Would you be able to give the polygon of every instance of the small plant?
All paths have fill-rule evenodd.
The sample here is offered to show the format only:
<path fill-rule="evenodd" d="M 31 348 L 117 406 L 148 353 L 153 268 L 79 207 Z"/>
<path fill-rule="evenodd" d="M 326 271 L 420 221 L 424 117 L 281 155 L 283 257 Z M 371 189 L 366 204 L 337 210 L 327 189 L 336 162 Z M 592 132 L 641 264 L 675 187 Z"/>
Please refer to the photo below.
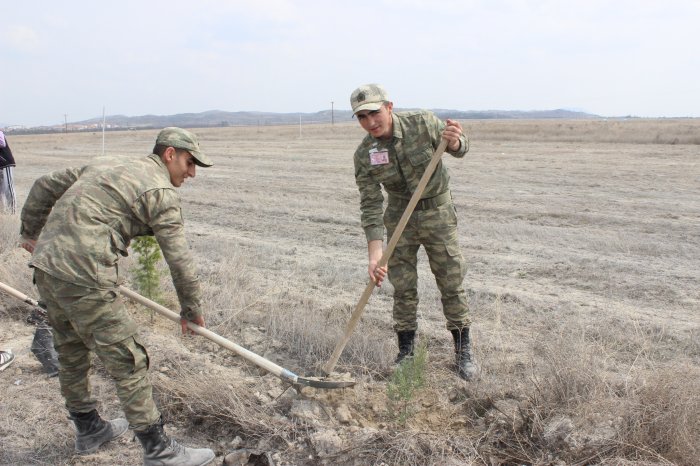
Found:
<path fill-rule="evenodd" d="M 140 293 L 152 300 L 158 302 L 162 299 L 159 287 L 161 271 L 156 267 L 162 256 L 158 243 L 153 236 L 142 236 L 134 239 L 132 246 L 133 250 L 137 253 L 137 264 L 135 268 L 132 272 L 135 282 Z"/>
<path fill-rule="evenodd" d="M 414 355 L 403 360 L 394 371 L 387 387 L 387 396 L 391 402 L 389 407 L 392 415 L 400 425 L 404 425 L 413 413 L 411 406 L 413 400 L 418 390 L 422 388 L 425 382 L 425 372 L 428 354 L 426 345 L 422 342 L 414 348 Z"/>

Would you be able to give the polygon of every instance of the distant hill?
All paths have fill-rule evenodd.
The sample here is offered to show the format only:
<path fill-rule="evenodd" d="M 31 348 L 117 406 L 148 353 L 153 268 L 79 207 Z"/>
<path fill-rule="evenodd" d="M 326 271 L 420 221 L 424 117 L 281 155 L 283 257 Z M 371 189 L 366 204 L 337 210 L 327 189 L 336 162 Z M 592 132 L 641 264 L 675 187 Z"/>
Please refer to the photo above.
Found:
<path fill-rule="evenodd" d="M 353 121 L 351 110 L 326 110 L 310 113 L 283 113 L 248 111 L 230 112 L 218 110 L 212 110 L 199 113 L 186 113 L 171 115 L 143 115 L 139 116 L 111 115 L 105 117 L 106 130 L 142 129 L 175 126 L 192 128 L 207 127 L 277 125 L 328 123 L 332 121 L 337 123 Z M 449 118 L 456 119 L 596 119 L 600 116 L 583 112 L 563 109 L 536 111 L 510 111 L 498 110 L 470 111 L 439 109 L 433 109 L 437 116 L 443 119 Z M 93 131 L 102 127 L 102 116 L 90 119 L 58 125 L 26 128 L 11 127 L 7 130 L 17 133 L 63 132 L 68 126 L 68 131 Z M 414 110 L 395 108 L 395 111 Z"/>
<path fill-rule="evenodd" d="M 330 123 L 332 118 L 334 122 L 352 121 L 352 114 L 351 110 L 327 110 L 311 113 L 281 113 L 248 111 L 232 112 L 216 110 L 199 113 L 188 113 L 164 116 L 152 115 L 134 116 L 114 115 L 106 118 L 107 124 L 125 127 L 160 127 L 171 126 L 194 127 L 229 126 L 296 124 L 300 122 L 308 124 L 315 123 Z M 469 119 L 535 119 L 550 118 L 573 119 L 600 118 L 599 116 L 581 112 L 565 110 L 523 111 L 502 111 L 498 110 L 476 111 L 469 111 L 438 109 L 433 110 L 440 118 Z M 84 125 L 101 124 L 102 118 L 95 118 L 75 123 Z M 396 108 L 396 111 L 409 110 Z"/>

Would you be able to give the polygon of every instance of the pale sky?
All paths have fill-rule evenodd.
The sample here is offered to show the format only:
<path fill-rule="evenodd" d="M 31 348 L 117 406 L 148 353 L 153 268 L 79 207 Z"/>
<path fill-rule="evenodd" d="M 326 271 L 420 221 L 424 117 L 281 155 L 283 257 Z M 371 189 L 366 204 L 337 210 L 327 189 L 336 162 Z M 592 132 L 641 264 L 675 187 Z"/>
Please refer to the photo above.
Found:
<path fill-rule="evenodd" d="M 527 110 L 574 109 L 605 116 L 676 117 L 700 117 L 700 0 L 573 0 L 567 1 L 483 0 L 324 0 L 168 0 L 72 1 L 0 0 L 0 125 L 51 125 L 101 116 L 104 106 L 107 115 L 164 115 L 212 110 L 237 111 L 313 112 L 332 108 L 348 110 L 351 90 L 364 83 L 376 82 L 384 84 L 396 107 L 433 108 L 464 110 Z"/>

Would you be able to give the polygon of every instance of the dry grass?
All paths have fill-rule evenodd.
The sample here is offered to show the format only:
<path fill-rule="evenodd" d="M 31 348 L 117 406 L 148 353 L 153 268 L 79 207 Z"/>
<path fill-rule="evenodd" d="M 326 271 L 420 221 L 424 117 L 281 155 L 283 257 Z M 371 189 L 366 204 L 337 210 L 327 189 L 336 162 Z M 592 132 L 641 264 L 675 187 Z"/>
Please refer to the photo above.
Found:
<path fill-rule="evenodd" d="M 642 144 L 687 144 L 696 145 L 700 144 L 700 137 L 698 133 L 698 123 L 696 119 L 668 119 L 664 120 L 634 119 L 603 119 L 599 120 L 561 121 L 553 120 L 548 121 L 536 120 L 511 120 L 491 121 L 485 120 L 467 121 L 466 126 L 475 139 L 482 140 L 509 141 L 530 141 L 575 143 Z"/>
<path fill-rule="evenodd" d="M 234 438 L 239 435 L 247 440 L 255 439 L 284 440 L 293 430 L 293 425 L 278 417 L 273 406 L 264 406 L 254 394 L 261 389 L 255 380 L 241 380 L 240 372 L 225 369 L 205 370 L 189 361 L 185 364 L 170 360 L 171 376 L 160 373 L 153 377 L 154 388 L 157 392 L 160 408 L 166 419 L 177 419 L 193 424 L 199 431 L 210 434 L 215 433 L 218 438 Z M 218 386 L 217 390 L 211 389 Z"/>
<path fill-rule="evenodd" d="M 278 460 L 296 464 L 677 464 L 695 464 L 699 439 L 700 325 L 696 311 L 700 305 L 700 241 L 698 209 L 697 120 L 622 121 L 465 121 L 472 135 L 472 152 L 463 161 L 447 158 L 459 220 L 460 241 L 469 267 L 465 283 L 474 320 L 475 351 L 483 369 L 481 381 L 467 385 L 453 375 L 451 337 L 445 328 L 438 293 L 421 252 L 419 275 L 419 336 L 429 347 L 428 385 L 415 416 L 403 427 L 393 424 L 385 411 L 387 378 L 396 347 L 390 316 L 392 287 L 388 284 L 374 294 L 338 366 L 361 382 L 355 389 L 330 394 L 284 392 L 276 380 L 201 339 L 178 341 L 173 326 L 141 316 L 153 362 L 153 379 L 163 411 L 180 427 L 224 454 L 232 437 L 241 436 L 247 446 L 275 450 Z M 227 128 L 196 130 L 217 166 L 202 171 L 181 190 L 188 237 L 200 269 L 209 328 L 301 375 L 314 375 L 330 355 L 365 285 L 365 241 L 359 225 L 358 198 L 352 175 L 351 155 L 363 132 L 356 126 L 306 126 L 300 139 L 297 127 Z M 3 399 L 0 437 L 5 443 L 0 463 L 63 464 L 70 463 L 70 431 L 63 425 L 56 386 L 45 386 L 52 391 L 50 423 L 56 432 L 44 439 L 46 446 L 20 447 L 21 439 L 32 437 L 36 411 L 18 409 L 21 398 Z M 100 151 L 101 134 L 14 137 L 13 148 L 20 163 L 15 175 L 21 204 L 34 178 L 72 162 L 82 163 Z M 0 223 L 0 272 L 14 286 L 31 296 L 31 275 L 25 253 L 12 247 L 18 227 L 17 217 L 3 217 Z M 108 152 L 143 154 L 150 149 L 155 132 L 110 133 Z M 31 340 L 31 330 L 21 327 L 26 308 L 0 296 L 0 320 L 13 326 L 18 336 L 0 334 L 0 343 Z M 314 422 L 301 422 L 290 415 L 290 404 L 301 399 L 318 402 L 330 415 Z M 344 443 L 334 453 L 318 456 L 311 437 L 326 430 L 336 431 Z M 355 423 L 341 424 L 334 414 L 340 403 L 349 406 Z M 119 445 L 92 460 L 97 464 L 114 464 Z M 172 307 L 176 307 L 171 283 L 161 282 Z M 11 381 L 1 379 L 3 389 L 12 391 Z"/>
<path fill-rule="evenodd" d="M 623 415 L 624 425 L 619 440 L 619 452 L 630 458 L 646 457 L 653 455 L 675 464 L 688 465 L 696 464 L 700 454 L 700 448 L 698 441 L 700 433 L 700 371 L 697 366 L 675 365 L 668 367 L 661 367 L 644 383 L 632 389 L 626 400 L 629 404 Z"/>

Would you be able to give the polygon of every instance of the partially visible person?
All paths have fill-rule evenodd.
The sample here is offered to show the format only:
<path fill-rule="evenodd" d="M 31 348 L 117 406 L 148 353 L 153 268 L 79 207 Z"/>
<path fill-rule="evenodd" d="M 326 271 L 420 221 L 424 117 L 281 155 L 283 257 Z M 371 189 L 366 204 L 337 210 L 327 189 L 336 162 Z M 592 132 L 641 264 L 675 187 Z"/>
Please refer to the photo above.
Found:
<path fill-rule="evenodd" d="M 469 310 L 463 283 L 466 269 L 457 238 L 457 218 L 449 186 L 449 174 L 444 164 L 440 161 L 425 188 L 386 267 L 377 266 L 383 254 L 384 229 L 390 239 L 394 232 L 442 138 L 448 141 L 446 152 L 457 158 L 463 157 L 469 149 L 468 141 L 459 122 L 451 120 L 444 122 L 428 111 L 404 112 L 393 113 L 393 105 L 383 87 L 377 84 L 362 85 L 352 92 L 350 100 L 353 113 L 367 134 L 354 153 L 355 180 L 360 192 L 361 221 L 368 243 L 368 274 L 379 287 L 386 275 L 394 288 L 393 320 L 399 347 L 396 363 L 412 355 L 417 325 L 417 252 L 422 245 L 425 250 L 440 293 L 447 328 L 453 335 L 457 373 L 464 380 L 473 380 L 479 372 L 471 351 Z M 389 198 L 384 212 L 382 186 Z"/>
<path fill-rule="evenodd" d="M 0 351 L 0 371 L 4 370 L 13 363 L 15 359 L 15 355 L 10 351 L 6 351 L 2 350 L 4 351 Z"/>
<path fill-rule="evenodd" d="M 184 334 L 188 320 L 205 327 L 201 306 L 201 290 L 196 268 L 185 237 L 180 198 L 175 189 L 194 176 L 198 167 L 209 167 L 213 163 L 200 149 L 195 135 L 185 129 L 170 127 L 159 132 L 151 156 L 136 159 L 127 157 L 107 159 L 100 158 L 85 166 L 56 171 L 35 180 L 21 213 L 21 246 L 33 253 L 30 263 L 41 299 L 46 305 L 60 364 L 59 380 L 66 407 L 77 429 L 75 448 L 78 453 L 88 453 L 131 428 L 144 448 L 144 465 L 177 466 L 206 465 L 216 457 L 213 450 L 186 448 L 167 436 L 163 428 L 163 419 L 154 402 L 151 385 L 147 378 L 149 357 L 138 335 L 136 323 L 129 315 L 117 289 L 122 281 L 117 263 L 121 256 L 126 256 L 129 243 L 135 236 L 154 235 L 170 270 L 181 307 L 181 327 Z M 126 419 L 104 421 L 97 412 L 97 402 L 91 395 L 88 376 L 91 366 L 91 353 L 95 353 L 116 383 L 117 391 Z"/>
<path fill-rule="evenodd" d="M 37 359 L 41 364 L 45 373 L 50 377 L 54 377 L 58 375 L 59 370 L 58 355 L 55 350 L 50 325 L 45 311 L 40 307 L 33 309 L 26 319 L 27 323 L 37 326 L 31 346 L 31 350 Z M 39 306 L 44 306 L 40 302 Z"/>
<path fill-rule="evenodd" d="M 15 165 L 15 161 L 12 153 L 4 133 L 0 129 L 0 213 L 4 213 L 15 214 L 16 210 L 16 198 L 14 189 L 13 172 Z"/>

